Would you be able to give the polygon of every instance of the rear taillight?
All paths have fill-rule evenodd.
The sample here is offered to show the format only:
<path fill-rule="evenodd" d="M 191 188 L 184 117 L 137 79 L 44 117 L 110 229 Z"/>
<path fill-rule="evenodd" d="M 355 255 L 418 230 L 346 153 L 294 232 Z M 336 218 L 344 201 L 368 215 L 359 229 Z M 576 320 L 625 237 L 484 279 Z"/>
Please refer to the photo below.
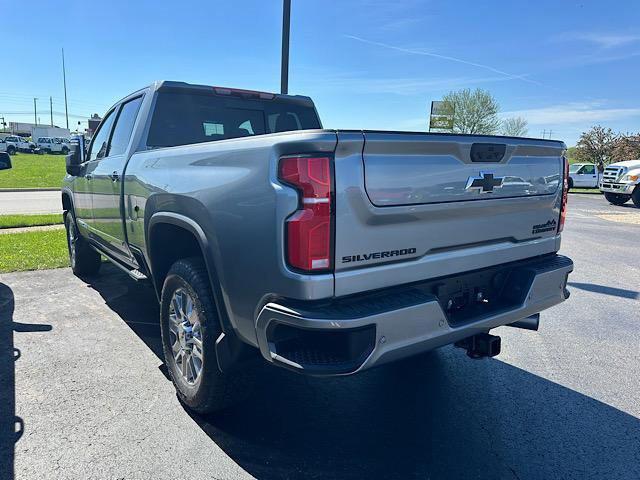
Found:
<path fill-rule="evenodd" d="M 288 264 L 294 268 L 306 271 L 325 271 L 332 268 L 332 240 L 333 236 L 332 205 L 332 184 L 331 161 L 329 157 L 315 156 L 288 156 L 280 159 L 279 168 L 279 179 L 284 182 L 293 186 L 299 191 L 300 199 L 300 208 L 286 220 L 286 251 Z"/>
<path fill-rule="evenodd" d="M 569 163 L 565 156 L 563 158 L 564 166 L 562 195 L 560 216 L 558 228 L 558 233 L 562 232 L 565 223 L 566 215 L 567 202 L 568 198 L 569 182 L 568 183 L 569 175 Z"/>

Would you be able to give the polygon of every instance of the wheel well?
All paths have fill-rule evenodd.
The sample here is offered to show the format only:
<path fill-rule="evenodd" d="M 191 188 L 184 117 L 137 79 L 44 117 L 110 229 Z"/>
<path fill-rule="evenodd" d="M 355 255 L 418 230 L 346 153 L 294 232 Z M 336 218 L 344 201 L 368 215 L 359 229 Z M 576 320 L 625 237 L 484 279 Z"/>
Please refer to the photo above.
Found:
<path fill-rule="evenodd" d="M 70 196 L 66 193 L 62 193 L 62 203 L 63 211 L 71 211 L 72 209 L 72 204 Z"/>
<path fill-rule="evenodd" d="M 187 229 L 168 223 L 160 223 L 153 226 L 149 236 L 149 253 L 154 284 L 159 295 L 161 291 L 165 278 L 171 266 L 179 259 L 197 256 L 203 257 L 200 245 L 195 235 Z"/>

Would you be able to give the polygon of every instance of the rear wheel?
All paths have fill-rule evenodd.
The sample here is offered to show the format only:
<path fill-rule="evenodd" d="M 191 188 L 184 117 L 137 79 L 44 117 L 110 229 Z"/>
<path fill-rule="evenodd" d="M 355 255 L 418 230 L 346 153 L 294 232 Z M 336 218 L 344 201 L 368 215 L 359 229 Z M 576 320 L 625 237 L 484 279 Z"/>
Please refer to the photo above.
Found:
<path fill-rule="evenodd" d="M 637 185 L 634 189 L 634 190 L 631 196 L 633 202 L 636 207 L 640 208 L 640 185 Z"/>
<path fill-rule="evenodd" d="M 15 147 L 11 146 L 7 147 L 7 150 L 6 150 L 9 155 L 15 155 L 16 151 Z"/>
<path fill-rule="evenodd" d="M 66 147 L 63 147 L 61 152 L 63 155 L 67 155 L 69 153 L 69 149 L 65 146 Z"/>
<path fill-rule="evenodd" d="M 573 179 L 569 177 L 568 182 L 568 188 L 570 189 L 574 188 L 574 184 Z"/>
<path fill-rule="evenodd" d="M 630 195 L 625 195 L 607 192 L 604 193 L 604 194 L 607 201 L 614 205 L 620 206 L 626 203 L 631 197 Z"/>
<path fill-rule="evenodd" d="M 232 375 L 223 372 L 219 369 L 216 357 L 215 344 L 221 333 L 221 328 L 206 268 L 201 258 L 194 257 L 180 260 L 173 264 L 168 273 L 162 290 L 160 318 L 163 348 L 166 366 L 181 401 L 190 408 L 200 413 L 210 412 L 228 407 L 247 395 L 249 384 L 248 372 L 236 372 Z"/>
<path fill-rule="evenodd" d="M 101 265 L 101 258 L 99 254 L 89 246 L 85 239 L 79 234 L 75 220 L 71 212 L 65 213 L 65 223 L 69 256 L 70 265 L 74 274 L 78 276 L 92 275 L 97 273 Z"/>

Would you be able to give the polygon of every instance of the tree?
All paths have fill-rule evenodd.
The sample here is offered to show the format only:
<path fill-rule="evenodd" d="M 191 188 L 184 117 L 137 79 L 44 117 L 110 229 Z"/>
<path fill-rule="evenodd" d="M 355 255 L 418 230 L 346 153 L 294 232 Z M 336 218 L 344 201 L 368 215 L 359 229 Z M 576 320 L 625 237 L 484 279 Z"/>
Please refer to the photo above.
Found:
<path fill-rule="evenodd" d="M 638 159 L 640 158 L 640 133 L 634 135 L 628 134 L 620 135 L 615 143 L 612 154 L 612 161 L 615 162 L 627 160 Z"/>
<path fill-rule="evenodd" d="M 457 91 L 452 91 L 443 97 L 443 107 L 449 114 L 453 116 L 453 132 L 467 134 L 494 134 L 498 132 L 501 123 L 498 117 L 499 105 L 492 95 L 487 91 L 480 89 L 473 91 L 469 89 L 465 89 Z"/>
<path fill-rule="evenodd" d="M 506 118 L 502 123 L 502 134 L 506 136 L 518 137 L 522 137 L 527 136 L 528 132 L 528 121 L 521 117 L 512 117 L 510 118 Z"/>
<path fill-rule="evenodd" d="M 583 162 L 592 162 L 602 166 L 612 162 L 614 148 L 618 140 L 618 136 L 609 128 L 606 129 L 600 125 L 592 127 L 589 131 L 582 133 L 576 147 L 576 160 Z"/>
<path fill-rule="evenodd" d="M 569 147 L 567 148 L 566 157 L 570 164 L 575 163 L 578 161 L 576 155 L 576 148 L 574 145 L 573 147 Z"/>

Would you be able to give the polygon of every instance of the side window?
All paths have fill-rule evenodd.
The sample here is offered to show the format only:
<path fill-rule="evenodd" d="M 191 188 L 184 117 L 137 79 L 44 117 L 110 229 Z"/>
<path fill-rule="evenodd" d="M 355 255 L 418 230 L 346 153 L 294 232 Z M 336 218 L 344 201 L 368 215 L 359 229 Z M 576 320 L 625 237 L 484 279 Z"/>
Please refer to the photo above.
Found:
<path fill-rule="evenodd" d="M 115 110 L 112 110 L 106 118 L 102 122 L 92 141 L 88 157 L 88 161 L 91 161 L 102 158 L 106 155 L 109 136 L 115 116 Z"/>
<path fill-rule="evenodd" d="M 210 122 L 205 121 L 203 124 L 204 135 L 208 137 L 216 135 L 216 136 L 220 136 L 224 135 L 224 125 L 220 123 Z"/>
<path fill-rule="evenodd" d="M 138 111 L 142 101 L 142 97 L 138 97 L 123 104 L 119 114 L 115 125 L 110 143 L 108 155 L 118 155 L 124 153 L 129 143 Z"/>
<path fill-rule="evenodd" d="M 588 165 L 584 167 L 583 168 L 580 173 L 583 174 L 587 175 L 591 175 L 595 174 L 595 166 L 593 165 Z"/>

